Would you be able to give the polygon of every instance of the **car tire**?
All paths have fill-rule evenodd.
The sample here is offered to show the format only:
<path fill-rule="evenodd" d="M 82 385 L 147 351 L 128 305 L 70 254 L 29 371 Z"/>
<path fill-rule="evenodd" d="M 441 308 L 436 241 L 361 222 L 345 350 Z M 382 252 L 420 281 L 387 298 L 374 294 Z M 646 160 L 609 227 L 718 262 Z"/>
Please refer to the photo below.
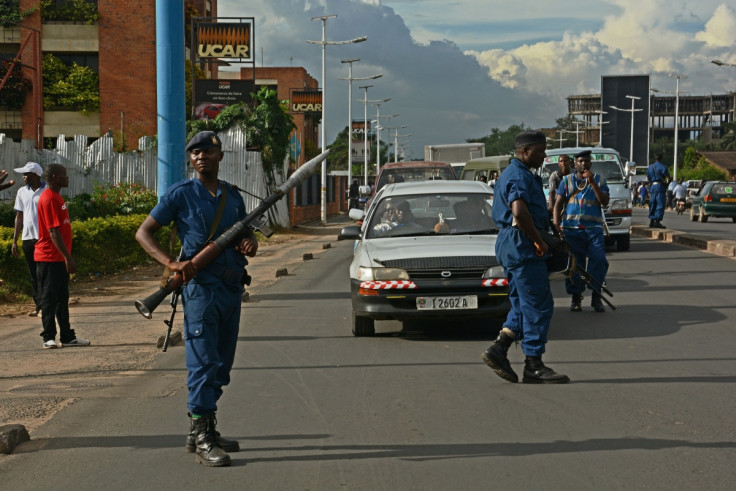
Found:
<path fill-rule="evenodd" d="M 702 223 L 706 223 L 708 220 L 708 216 L 704 213 L 704 209 L 701 207 L 699 214 L 699 221 Z"/>
<path fill-rule="evenodd" d="M 628 251 L 630 248 L 630 234 L 620 235 L 616 237 L 616 251 Z"/>
<path fill-rule="evenodd" d="M 696 222 L 698 219 L 697 215 L 695 215 L 694 210 L 691 206 L 689 214 L 690 215 L 690 219 L 692 222 Z"/>
<path fill-rule="evenodd" d="M 352 319 L 352 332 L 354 336 L 358 337 L 371 336 L 375 334 L 375 324 L 373 319 L 366 317 L 358 316 L 353 312 Z"/>

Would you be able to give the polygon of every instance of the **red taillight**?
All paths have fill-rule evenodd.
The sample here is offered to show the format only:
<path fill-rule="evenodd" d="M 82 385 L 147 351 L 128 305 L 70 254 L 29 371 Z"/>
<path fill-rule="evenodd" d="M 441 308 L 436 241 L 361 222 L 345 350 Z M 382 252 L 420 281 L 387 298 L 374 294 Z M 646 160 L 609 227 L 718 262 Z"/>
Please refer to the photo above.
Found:
<path fill-rule="evenodd" d="M 359 295 L 368 296 L 375 296 L 379 295 L 379 294 L 378 290 L 372 289 L 363 288 L 359 288 Z"/>
<path fill-rule="evenodd" d="M 704 197 L 704 201 L 707 202 L 711 202 L 713 201 L 713 197 L 711 195 L 707 195 Z"/>

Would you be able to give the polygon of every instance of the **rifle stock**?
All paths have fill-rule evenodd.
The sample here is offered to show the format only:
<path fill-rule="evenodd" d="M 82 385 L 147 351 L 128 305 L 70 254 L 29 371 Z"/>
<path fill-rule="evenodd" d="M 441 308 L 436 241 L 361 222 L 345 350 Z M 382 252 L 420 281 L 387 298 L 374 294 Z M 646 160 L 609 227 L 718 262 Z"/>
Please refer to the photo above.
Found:
<path fill-rule="evenodd" d="M 251 223 L 258 219 L 261 215 L 286 195 L 289 191 L 308 178 L 326 157 L 329 149 L 307 162 L 298 169 L 273 193 L 266 198 L 253 210 L 245 217 L 228 228 L 218 237 L 204 246 L 191 260 L 198 271 L 204 268 L 247 231 Z M 174 276 L 169 279 L 165 287 L 160 289 L 145 299 L 135 301 L 136 309 L 146 318 L 151 319 L 153 312 L 164 299 L 183 284 L 183 275 L 178 271 Z"/>

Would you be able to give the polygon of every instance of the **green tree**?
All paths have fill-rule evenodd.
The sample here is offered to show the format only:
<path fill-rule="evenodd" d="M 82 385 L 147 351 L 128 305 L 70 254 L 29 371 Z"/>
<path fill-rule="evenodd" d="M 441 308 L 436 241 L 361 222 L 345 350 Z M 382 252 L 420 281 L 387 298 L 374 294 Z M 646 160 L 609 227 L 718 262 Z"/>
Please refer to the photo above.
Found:
<path fill-rule="evenodd" d="M 729 150 L 731 151 L 736 150 L 736 120 L 728 123 L 723 123 L 722 128 L 723 126 L 724 133 L 719 142 L 719 146 L 721 150 Z"/>
<path fill-rule="evenodd" d="M 5 84 L 0 92 L 0 105 L 5 106 L 11 109 L 20 109 L 24 105 L 26 94 L 31 88 L 31 82 L 23 77 L 21 73 L 21 65 L 20 60 L 8 60 L 6 59 L 1 61 L 1 72 L 0 77 L 2 77 L 10 71 L 11 64 L 16 61 Z"/>
<path fill-rule="evenodd" d="M 49 53 L 44 56 L 42 61 L 44 98 L 43 103 L 44 110 L 50 110 L 58 107 L 85 112 L 93 112 L 98 111 L 100 106 L 99 87 L 99 75 L 88 67 L 78 65 L 74 63 L 70 66 L 65 65 L 59 58 Z"/>
<path fill-rule="evenodd" d="M 96 1 L 88 0 L 66 0 L 62 3 L 55 0 L 41 0 L 41 15 L 44 22 L 52 21 L 83 22 L 89 24 L 97 23 L 99 16 Z"/>
<path fill-rule="evenodd" d="M 488 136 L 475 139 L 467 139 L 466 142 L 471 143 L 485 143 L 486 156 L 508 155 L 514 153 L 514 138 L 518 133 L 531 129 L 522 123 L 513 125 L 505 130 L 497 128 L 493 128 Z"/>

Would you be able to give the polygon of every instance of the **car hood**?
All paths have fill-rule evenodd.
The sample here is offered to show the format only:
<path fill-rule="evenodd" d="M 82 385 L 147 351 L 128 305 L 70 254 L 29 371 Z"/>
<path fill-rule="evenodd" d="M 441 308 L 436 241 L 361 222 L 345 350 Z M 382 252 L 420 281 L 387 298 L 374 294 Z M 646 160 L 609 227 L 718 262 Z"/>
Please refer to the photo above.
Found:
<path fill-rule="evenodd" d="M 399 259 L 422 257 L 469 256 L 495 256 L 495 249 L 496 235 L 440 235 L 436 236 L 404 237 L 375 239 L 363 241 L 362 247 L 358 247 L 360 259 L 356 258 L 360 261 L 362 266 L 379 266 L 380 262 Z"/>

